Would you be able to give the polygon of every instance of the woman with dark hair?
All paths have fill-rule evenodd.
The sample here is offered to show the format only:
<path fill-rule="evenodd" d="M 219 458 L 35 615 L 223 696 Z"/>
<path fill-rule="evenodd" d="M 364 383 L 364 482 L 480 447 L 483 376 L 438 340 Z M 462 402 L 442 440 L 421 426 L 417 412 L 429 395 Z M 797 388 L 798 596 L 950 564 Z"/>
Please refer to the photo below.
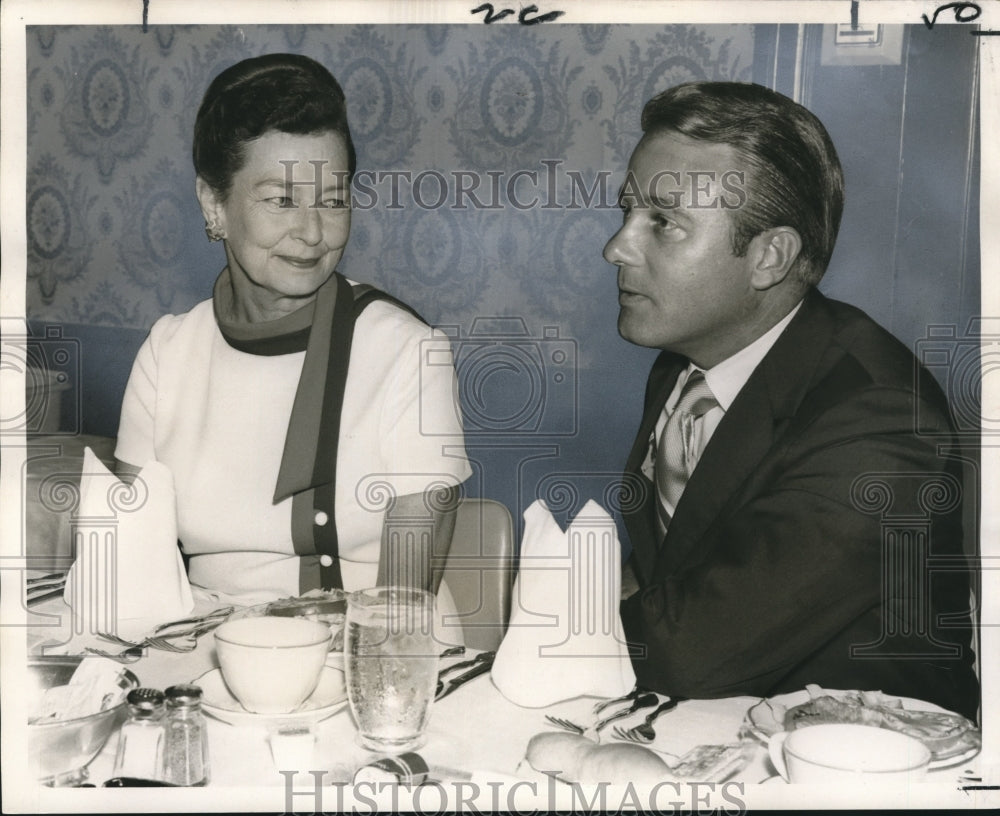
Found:
<path fill-rule="evenodd" d="M 299 55 L 273 54 L 246 60 L 222 72 L 210 85 L 196 119 L 193 150 L 197 192 L 210 240 L 223 242 L 227 261 L 210 298 L 182 316 L 167 315 L 157 321 L 137 356 L 124 398 L 116 456 L 121 474 L 136 473 L 149 459 L 166 463 L 174 473 L 179 534 L 193 584 L 226 599 L 249 603 L 298 594 L 316 587 L 353 589 L 380 584 L 402 584 L 437 591 L 453 528 L 457 486 L 468 477 L 449 341 L 388 295 L 350 282 L 337 272 L 351 225 L 350 183 L 356 166 L 343 93 L 333 76 L 315 60 Z"/>

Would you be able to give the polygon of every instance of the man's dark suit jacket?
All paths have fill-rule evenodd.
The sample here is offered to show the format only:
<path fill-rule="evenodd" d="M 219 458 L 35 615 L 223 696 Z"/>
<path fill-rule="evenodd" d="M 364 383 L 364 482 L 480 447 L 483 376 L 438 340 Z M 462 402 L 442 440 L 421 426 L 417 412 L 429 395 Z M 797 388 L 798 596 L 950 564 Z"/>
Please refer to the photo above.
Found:
<path fill-rule="evenodd" d="M 938 455 L 938 446 L 954 441 L 944 394 L 911 352 L 859 310 L 811 291 L 794 318 L 741 390 L 705 448 L 662 542 L 656 533 L 653 485 L 640 472 L 656 420 L 687 360 L 664 351 L 655 362 L 648 381 L 644 415 L 626 469 L 626 494 L 639 498 L 623 510 L 640 591 L 622 603 L 622 617 L 628 641 L 645 646 L 645 657 L 632 655 L 639 684 L 669 694 L 706 698 L 743 694 L 764 696 L 801 689 L 810 682 L 832 689 L 872 689 L 927 700 L 974 718 L 978 707 L 978 685 L 971 667 L 968 575 L 962 555 L 961 472 L 955 459 Z"/>

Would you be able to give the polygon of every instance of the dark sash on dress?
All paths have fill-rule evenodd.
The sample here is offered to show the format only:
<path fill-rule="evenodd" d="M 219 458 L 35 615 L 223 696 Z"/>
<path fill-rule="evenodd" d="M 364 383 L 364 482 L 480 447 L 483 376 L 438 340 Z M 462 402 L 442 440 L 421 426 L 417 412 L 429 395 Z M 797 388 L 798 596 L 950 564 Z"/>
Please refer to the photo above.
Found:
<path fill-rule="evenodd" d="M 315 300 L 283 318 L 263 323 L 230 323 L 220 318 L 220 304 L 228 295 L 226 269 L 215 284 L 215 315 L 222 335 L 230 346 L 245 353 L 271 356 L 306 351 L 289 422 L 274 495 L 275 503 L 292 496 L 292 539 L 295 552 L 300 556 L 299 584 L 301 593 L 319 587 L 325 589 L 342 588 L 335 506 L 337 453 L 342 409 L 355 323 L 362 311 L 375 300 L 385 300 L 421 319 L 410 307 L 368 284 L 353 285 L 337 272 L 318 290 Z"/>

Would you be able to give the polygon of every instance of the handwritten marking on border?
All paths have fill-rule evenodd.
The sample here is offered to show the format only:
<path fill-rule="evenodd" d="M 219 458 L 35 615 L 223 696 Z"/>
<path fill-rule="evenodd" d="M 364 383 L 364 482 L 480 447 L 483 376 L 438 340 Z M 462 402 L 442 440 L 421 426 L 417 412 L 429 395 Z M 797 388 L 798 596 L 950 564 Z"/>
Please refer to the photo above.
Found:
<path fill-rule="evenodd" d="M 524 25 L 534 25 L 554 20 L 565 13 L 561 11 L 554 11 L 540 14 L 537 6 L 533 4 L 522 8 L 518 14 L 517 23 Z M 497 11 L 492 3 L 486 2 L 470 11 L 473 15 L 485 12 L 483 20 L 484 24 L 491 24 L 499 21 L 515 13 L 514 9 L 508 8 Z"/>

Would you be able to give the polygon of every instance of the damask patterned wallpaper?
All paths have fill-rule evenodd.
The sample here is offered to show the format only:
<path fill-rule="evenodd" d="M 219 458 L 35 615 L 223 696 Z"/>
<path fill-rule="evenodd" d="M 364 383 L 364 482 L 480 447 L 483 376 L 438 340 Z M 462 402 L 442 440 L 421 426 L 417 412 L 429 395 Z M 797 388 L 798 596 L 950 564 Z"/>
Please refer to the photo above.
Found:
<path fill-rule="evenodd" d="M 195 197 L 190 145 L 194 117 L 207 84 L 222 69 L 248 56 L 277 51 L 302 52 L 327 64 L 345 88 L 359 161 L 352 234 L 340 268 L 346 276 L 384 288 L 454 335 L 469 454 L 477 473 L 468 490 L 504 500 L 515 516 L 541 495 L 556 513 L 596 497 L 608 506 L 639 418 L 644 383 L 655 352 L 631 346 L 618 336 L 616 275 L 600 252 L 621 221 L 613 200 L 638 133 L 641 104 L 662 88 L 693 78 L 756 80 L 789 91 L 800 77 L 804 101 L 828 126 L 844 163 L 849 199 L 836 254 L 822 286 L 827 293 L 862 306 L 907 344 L 922 342 L 932 324 L 953 326 L 960 334 L 979 309 L 975 47 L 964 31 L 907 27 L 902 66 L 824 67 L 819 26 L 806 26 L 800 56 L 779 49 L 775 27 L 555 25 L 203 26 L 29 27 L 27 33 L 27 311 L 32 323 L 63 328 L 60 337 L 80 347 L 75 392 L 63 396 L 63 416 L 80 421 L 68 429 L 113 436 L 131 360 L 147 328 L 162 314 L 183 312 L 207 296 L 225 260 L 221 246 L 207 242 Z M 760 76 L 752 76 L 756 38 L 761 55 Z"/>
<path fill-rule="evenodd" d="M 751 27 L 501 26 L 422 26 L 153 26 L 145 33 L 138 27 L 31 27 L 28 32 L 28 316 L 46 322 L 146 329 L 163 313 L 184 311 L 206 296 L 224 261 L 221 249 L 206 242 L 193 188 L 190 148 L 194 115 L 207 84 L 223 68 L 245 57 L 273 51 L 301 52 L 326 63 L 345 88 L 361 170 L 424 173 L 417 190 L 400 176 L 393 204 L 391 177 L 359 201 L 341 271 L 355 279 L 372 282 L 406 300 L 431 322 L 470 329 L 476 317 L 502 315 L 522 318 L 533 336 L 544 330 L 585 343 L 599 325 L 599 343 L 615 338 L 616 294 L 612 271 L 600 251 L 620 219 L 613 198 L 637 135 L 640 105 L 658 90 L 691 78 L 751 79 L 752 31 Z M 477 197 L 485 207 L 458 200 L 456 172 L 478 181 Z M 582 193 L 593 188 L 604 172 L 608 192 L 586 207 Z"/>
<path fill-rule="evenodd" d="M 641 395 L 652 352 L 629 345 L 616 335 L 617 291 L 614 271 L 600 253 L 621 220 L 614 199 L 639 131 L 640 106 L 658 90 L 691 78 L 749 79 L 753 55 L 753 28 L 668 26 L 344 26 L 192 26 L 36 28 L 28 29 L 28 317 L 37 323 L 62 325 L 62 337 L 82 338 L 82 380 L 74 395 L 64 397 L 63 416 L 79 415 L 85 433 L 115 434 L 122 390 L 141 336 L 161 314 L 184 312 L 208 295 L 225 259 L 220 245 L 207 242 L 195 196 L 190 154 L 192 125 L 203 93 L 216 73 L 245 57 L 280 51 L 304 53 L 325 63 L 344 86 L 359 160 L 352 233 L 339 271 L 395 294 L 454 336 L 468 452 L 476 474 L 465 489 L 506 502 L 515 517 L 538 495 L 557 513 L 575 513 L 588 497 L 610 506 L 641 407 Z M 477 184 L 476 204 L 462 192 Z"/>

